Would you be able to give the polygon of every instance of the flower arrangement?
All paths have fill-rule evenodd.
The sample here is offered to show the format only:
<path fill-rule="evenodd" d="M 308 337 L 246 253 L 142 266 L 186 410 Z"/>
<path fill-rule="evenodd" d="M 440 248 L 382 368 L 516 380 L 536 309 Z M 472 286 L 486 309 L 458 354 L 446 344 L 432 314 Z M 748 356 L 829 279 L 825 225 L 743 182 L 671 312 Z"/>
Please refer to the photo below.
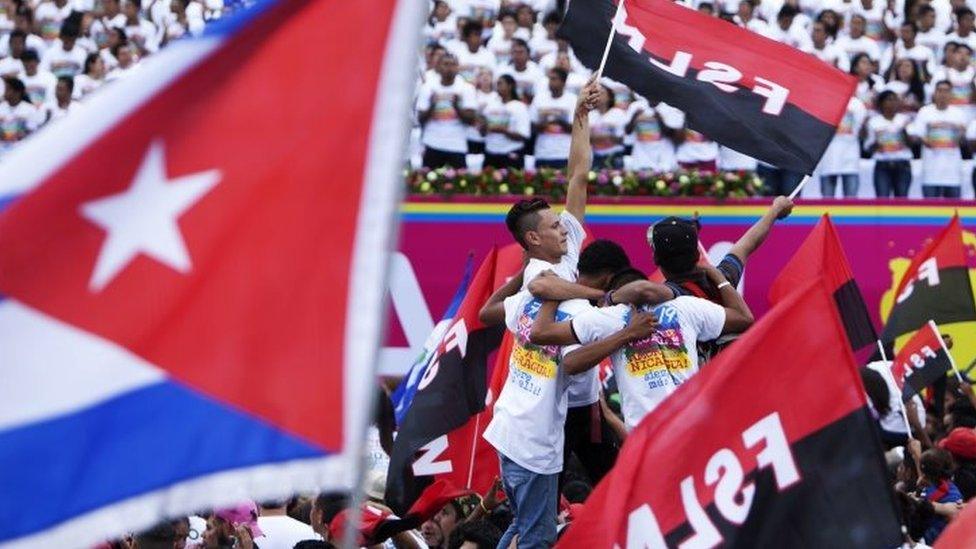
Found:
<path fill-rule="evenodd" d="M 707 173 L 678 171 L 661 173 L 648 171 L 604 170 L 588 172 L 589 194 L 597 196 L 688 197 L 743 198 L 762 195 L 763 181 L 750 171 Z M 565 198 L 567 178 L 563 171 L 554 169 L 524 170 L 493 169 L 489 167 L 479 172 L 450 168 L 405 170 L 404 174 L 409 194 L 449 196 L 457 194 L 479 196 L 539 196 L 555 200 Z"/>

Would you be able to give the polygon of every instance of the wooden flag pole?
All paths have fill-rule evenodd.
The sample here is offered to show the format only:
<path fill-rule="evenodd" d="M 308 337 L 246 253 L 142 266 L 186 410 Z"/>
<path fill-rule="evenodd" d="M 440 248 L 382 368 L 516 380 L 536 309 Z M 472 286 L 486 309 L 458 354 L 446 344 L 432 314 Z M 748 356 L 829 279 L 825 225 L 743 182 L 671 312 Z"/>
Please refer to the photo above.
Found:
<path fill-rule="evenodd" d="M 955 374 L 960 384 L 965 383 L 957 367 L 953 357 L 946 345 L 936 324 L 931 319 L 927 322 L 929 326 L 937 336 L 941 346 L 948 358 Z"/>
<path fill-rule="evenodd" d="M 899 399 L 901 402 L 901 409 L 906 428 L 909 438 L 912 438 L 912 431 L 908 416 L 906 403 L 901 399 L 901 395 L 899 395 Z M 882 341 L 879 339 L 877 343 L 883 361 L 887 364 L 889 377 L 892 375 L 890 370 L 891 364 L 886 355 Z M 895 387 L 897 388 L 897 383 L 894 383 Z"/>
<path fill-rule="evenodd" d="M 624 3 L 624 0 L 619 0 L 608 38 L 599 67 L 596 74 L 596 80 L 599 80 L 602 76 L 603 71 L 605 67 L 619 21 L 622 15 L 622 11 Z"/>

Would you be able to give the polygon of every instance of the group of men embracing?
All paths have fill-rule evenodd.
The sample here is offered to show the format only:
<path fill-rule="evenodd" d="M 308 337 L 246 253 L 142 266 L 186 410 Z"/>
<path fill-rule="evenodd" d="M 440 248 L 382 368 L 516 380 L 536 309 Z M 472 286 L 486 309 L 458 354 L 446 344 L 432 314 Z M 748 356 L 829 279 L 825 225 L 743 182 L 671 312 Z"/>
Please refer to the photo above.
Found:
<path fill-rule="evenodd" d="M 481 320 L 487 325 L 504 323 L 515 336 L 507 380 L 494 405 L 494 415 L 483 436 L 499 453 L 502 485 L 515 517 L 497 547 L 508 548 L 515 540 L 519 548 L 549 547 L 556 542 L 560 474 L 567 457 L 574 452 L 594 484 L 613 466 L 617 447 L 609 441 L 620 438 L 697 371 L 706 357 L 753 323 L 753 315 L 737 289 L 748 257 L 762 243 L 775 221 L 789 215 L 794 203 L 785 197 L 777 197 L 768 212 L 740 238 L 715 268 L 701 259 L 697 219 L 666 218 L 649 227 L 647 235 L 654 261 L 666 279 L 657 284 L 632 266 L 623 248 L 610 240 L 596 240 L 583 249 L 588 177 L 591 165 L 588 114 L 597 101 L 598 85 L 592 80 L 581 90 L 574 114 L 566 204 L 559 215 L 542 199 L 522 200 L 511 207 L 505 224 L 525 251 L 524 269 L 495 293 L 481 311 Z M 609 357 L 620 393 L 623 423 L 601 403 L 600 383 L 596 366 Z"/>

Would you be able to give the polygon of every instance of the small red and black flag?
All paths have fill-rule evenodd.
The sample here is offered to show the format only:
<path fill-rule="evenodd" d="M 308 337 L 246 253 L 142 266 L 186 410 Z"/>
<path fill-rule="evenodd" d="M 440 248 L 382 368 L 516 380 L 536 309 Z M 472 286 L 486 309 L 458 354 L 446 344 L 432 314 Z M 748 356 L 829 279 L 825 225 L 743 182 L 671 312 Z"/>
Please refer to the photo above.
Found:
<path fill-rule="evenodd" d="M 629 436 L 612 471 L 599 484 L 559 545 L 563 547 L 845 547 L 894 547 L 901 543 L 900 524 L 887 479 L 881 446 L 867 404 L 864 389 L 830 290 L 818 279 L 782 300 L 736 342 L 647 416 Z"/>
<path fill-rule="evenodd" d="M 946 228 L 917 255 L 913 259 L 898 284 L 895 294 L 895 302 L 886 323 L 881 339 L 886 342 L 892 342 L 900 336 L 919 330 L 931 319 L 937 325 L 976 320 L 976 306 L 970 281 L 960 221 L 956 214 Z"/>
<path fill-rule="evenodd" d="M 821 219 L 774 281 L 769 292 L 769 300 L 773 305 L 813 279 L 821 276 L 832 293 L 852 349 L 857 350 L 876 342 L 877 336 L 874 326 L 870 318 L 866 304 L 851 270 L 838 235 L 828 214 L 824 214 Z"/>
<path fill-rule="evenodd" d="M 618 10 L 613 0 L 588 0 L 571 2 L 558 36 L 569 41 L 582 63 L 594 71 L 599 67 L 616 12 L 619 21 L 603 74 L 626 85 L 655 104 L 661 100 L 685 112 L 689 127 L 728 147 L 781 168 L 812 173 L 842 119 L 857 80 L 810 55 L 718 19 L 684 7 L 669 0 L 629 0 Z"/>
<path fill-rule="evenodd" d="M 895 381 L 902 393 L 902 400 L 906 402 L 924 389 L 943 377 L 952 367 L 952 363 L 937 327 L 934 322 L 929 321 L 902 347 L 895 359 L 891 364 L 891 370 Z"/>

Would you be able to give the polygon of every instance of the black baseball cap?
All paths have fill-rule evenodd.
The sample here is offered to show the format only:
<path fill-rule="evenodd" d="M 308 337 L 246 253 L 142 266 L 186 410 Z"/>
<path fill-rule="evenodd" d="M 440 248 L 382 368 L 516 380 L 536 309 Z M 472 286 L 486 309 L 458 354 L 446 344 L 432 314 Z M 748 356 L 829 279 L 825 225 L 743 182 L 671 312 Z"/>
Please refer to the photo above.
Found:
<path fill-rule="evenodd" d="M 700 254 L 698 244 L 698 224 L 691 220 L 670 216 L 650 226 L 648 230 L 648 241 L 652 248 L 654 262 L 660 267 L 672 273 L 683 273 L 689 271 L 697 264 Z"/>

